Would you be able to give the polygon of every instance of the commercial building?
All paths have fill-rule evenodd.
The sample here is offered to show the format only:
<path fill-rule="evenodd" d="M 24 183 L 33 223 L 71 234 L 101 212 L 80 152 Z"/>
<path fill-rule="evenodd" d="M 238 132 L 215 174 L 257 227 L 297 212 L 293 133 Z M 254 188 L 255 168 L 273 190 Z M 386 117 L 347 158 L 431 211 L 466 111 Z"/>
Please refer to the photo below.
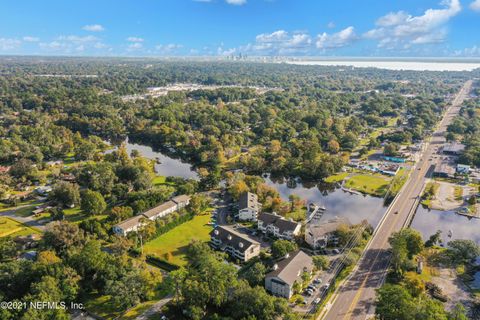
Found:
<path fill-rule="evenodd" d="M 303 274 L 307 273 L 311 274 L 313 270 L 313 265 L 312 258 L 302 251 L 297 251 L 288 255 L 283 259 L 274 265 L 274 270 L 266 275 L 265 280 L 265 289 L 273 295 L 289 299 L 293 294 L 293 287 L 296 282 L 301 283 Z"/>
<path fill-rule="evenodd" d="M 275 237 L 284 239 L 289 240 L 293 240 L 295 236 L 299 236 L 301 229 L 301 224 L 284 218 L 275 213 L 260 213 L 258 216 L 257 226 L 260 231 L 265 234 L 269 234 Z"/>
<path fill-rule="evenodd" d="M 218 226 L 210 232 L 211 239 L 210 244 L 214 249 L 223 251 L 229 254 L 234 259 L 242 261 L 240 262 L 245 262 L 260 254 L 260 243 L 239 232 L 228 226 Z"/>
<path fill-rule="evenodd" d="M 447 155 L 459 155 L 463 153 L 465 149 L 465 145 L 457 142 L 454 142 L 450 143 L 446 143 L 443 147 L 443 153 Z"/>

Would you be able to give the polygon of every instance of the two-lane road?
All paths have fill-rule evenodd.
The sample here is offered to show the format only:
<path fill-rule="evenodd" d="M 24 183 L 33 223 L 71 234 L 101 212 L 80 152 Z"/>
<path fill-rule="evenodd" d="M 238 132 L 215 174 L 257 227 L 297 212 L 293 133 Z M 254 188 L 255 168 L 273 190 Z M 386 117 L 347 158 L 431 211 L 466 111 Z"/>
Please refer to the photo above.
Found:
<path fill-rule="evenodd" d="M 359 261 L 356 269 L 338 290 L 334 296 L 334 300 L 325 314 L 323 318 L 328 320 L 335 319 L 366 319 L 374 315 L 375 290 L 382 285 L 390 262 L 390 257 L 388 239 L 392 233 L 400 230 L 408 223 L 412 213 L 416 208 L 420 196 L 422 192 L 426 177 L 432 164 L 429 160 L 434 152 L 435 147 L 443 142 L 443 137 L 448 125 L 458 113 L 462 102 L 469 94 L 471 87 L 471 81 L 468 81 L 462 88 L 449 107 L 429 143 L 428 141 L 419 161 L 399 194 L 387 210 L 384 217 L 377 228 L 370 242 Z"/>

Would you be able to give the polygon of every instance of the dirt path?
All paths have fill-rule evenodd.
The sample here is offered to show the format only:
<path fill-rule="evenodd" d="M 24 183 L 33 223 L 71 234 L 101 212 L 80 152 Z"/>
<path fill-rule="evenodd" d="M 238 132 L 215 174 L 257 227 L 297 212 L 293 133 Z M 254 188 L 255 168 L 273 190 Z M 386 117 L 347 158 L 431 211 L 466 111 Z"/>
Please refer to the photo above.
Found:
<path fill-rule="evenodd" d="M 432 282 L 439 286 L 444 294 L 448 297 L 448 301 L 444 304 L 447 310 L 452 310 L 457 303 L 461 303 L 466 306 L 470 305 L 472 303 L 472 299 L 468 290 L 465 284 L 460 280 L 456 274 L 455 270 L 447 268 L 437 268 L 438 275 L 432 277 Z"/>
<path fill-rule="evenodd" d="M 435 181 L 438 183 L 439 187 L 434 199 L 431 200 L 431 208 L 437 210 L 452 211 L 458 209 L 464 205 L 464 201 L 465 197 L 469 195 L 471 191 L 470 187 L 464 186 L 442 181 Z M 461 199 L 455 199 L 455 188 L 462 188 L 463 190 Z"/>

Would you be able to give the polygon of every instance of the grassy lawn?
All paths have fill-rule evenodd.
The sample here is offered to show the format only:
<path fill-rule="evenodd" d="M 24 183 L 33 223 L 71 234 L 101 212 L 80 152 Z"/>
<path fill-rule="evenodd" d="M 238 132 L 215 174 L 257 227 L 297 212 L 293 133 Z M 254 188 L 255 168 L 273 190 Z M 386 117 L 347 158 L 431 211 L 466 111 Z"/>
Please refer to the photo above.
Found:
<path fill-rule="evenodd" d="M 359 191 L 363 193 L 371 194 L 377 196 L 383 196 L 387 190 L 390 182 L 391 178 L 386 177 L 379 174 L 358 174 L 360 175 L 355 175 L 349 178 L 346 182 L 346 187 Z"/>
<path fill-rule="evenodd" d="M 76 223 L 80 223 L 90 217 L 81 210 L 80 207 L 73 207 L 75 208 L 70 208 L 64 209 L 65 219 L 66 220 L 70 222 Z M 98 220 L 102 220 L 109 216 L 107 215 L 95 215 L 94 217 Z"/>
<path fill-rule="evenodd" d="M 212 229 L 212 227 L 206 224 L 210 222 L 210 214 L 195 216 L 191 221 L 186 222 L 155 239 L 145 244 L 144 251 L 147 254 L 154 254 L 163 259 L 165 254 L 170 253 L 172 254 L 172 259 L 168 262 L 181 266 L 186 265 L 184 251 L 191 241 L 195 240 L 204 241 L 208 241 L 210 238 L 209 234 Z"/>
<path fill-rule="evenodd" d="M 455 186 L 454 189 L 454 196 L 455 200 L 457 200 L 458 201 L 463 199 L 463 188 L 460 186 Z"/>
<path fill-rule="evenodd" d="M 152 182 L 152 183 L 154 186 L 165 185 L 175 186 L 175 183 L 171 182 L 167 182 L 166 180 L 166 176 L 155 176 L 155 177 Z"/>
<path fill-rule="evenodd" d="M 93 296 L 86 301 L 85 306 L 86 310 L 90 311 L 96 315 L 106 319 L 112 319 L 117 317 L 122 313 L 110 300 L 110 296 L 106 295 L 102 296 L 98 295 L 97 296 Z"/>
<path fill-rule="evenodd" d="M 32 206 L 27 206 L 19 209 L 15 211 L 15 215 L 21 217 L 27 217 L 32 215 L 32 213 L 35 209 L 35 205 L 30 205 Z"/>
<path fill-rule="evenodd" d="M 40 233 L 40 231 L 34 228 L 29 227 L 20 222 L 19 222 L 7 217 L 0 217 L 0 237 L 13 236 L 11 237 L 21 236 Z"/>
<path fill-rule="evenodd" d="M 349 174 L 348 172 L 342 172 L 330 176 L 324 179 L 325 182 L 328 183 L 335 183 L 343 181 Z"/>

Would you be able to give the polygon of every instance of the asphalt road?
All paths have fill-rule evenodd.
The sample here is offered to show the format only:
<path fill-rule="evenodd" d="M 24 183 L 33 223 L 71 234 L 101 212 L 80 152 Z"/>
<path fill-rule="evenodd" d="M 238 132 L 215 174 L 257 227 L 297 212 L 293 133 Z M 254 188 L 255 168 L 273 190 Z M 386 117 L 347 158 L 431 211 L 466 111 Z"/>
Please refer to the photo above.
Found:
<path fill-rule="evenodd" d="M 322 318 L 327 320 L 336 319 L 364 319 L 373 318 L 374 314 L 375 290 L 382 285 L 389 265 L 390 257 L 388 239 L 391 234 L 401 229 L 410 222 L 411 216 L 418 204 L 418 200 L 422 192 L 426 177 L 431 173 L 433 162 L 429 161 L 436 147 L 443 143 L 443 135 L 448 125 L 458 113 L 462 102 L 469 94 L 472 82 L 468 80 L 452 102 L 429 142 L 425 144 L 424 150 L 410 177 L 399 194 L 387 210 L 357 266 L 350 276 L 337 291 L 331 303 L 327 304 L 328 309 Z"/>

